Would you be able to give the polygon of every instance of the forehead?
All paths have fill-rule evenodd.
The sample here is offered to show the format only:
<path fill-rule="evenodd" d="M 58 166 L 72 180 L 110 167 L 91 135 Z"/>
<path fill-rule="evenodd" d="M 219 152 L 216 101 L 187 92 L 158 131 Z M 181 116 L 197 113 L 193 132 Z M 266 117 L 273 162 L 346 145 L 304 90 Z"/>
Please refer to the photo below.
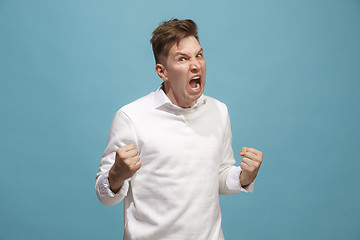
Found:
<path fill-rule="evenodd" d="M 195 54 L 196 54 L 202 49 L 200 44 L 197 39 L 193 36 L 189 36 L 187 37 L 186 37 L 177 42 L 171 43 L 173 44 L 168 47 L 170 47 L 168 53 L 169 56 L 172 55 L 179 53 L 190 54 L 188 55 Z"/>

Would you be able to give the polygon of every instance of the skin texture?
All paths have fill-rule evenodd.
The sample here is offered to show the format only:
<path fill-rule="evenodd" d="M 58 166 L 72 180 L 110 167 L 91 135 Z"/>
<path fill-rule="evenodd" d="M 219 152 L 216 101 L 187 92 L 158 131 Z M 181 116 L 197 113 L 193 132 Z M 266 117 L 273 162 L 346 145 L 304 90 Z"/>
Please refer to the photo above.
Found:
<path fill-rule="evenodd" d="M 175 42 L 170 49 L 166 59 L 163 55 L 160 59 L 162 63 L 156 65 L 155 69 L 160 78 L 164 81 L 164 91 L 172 103 L 183 108 L 191 108 L 202 94 L 204 90 L 206 78 L 206 64 L 202 48 L 198 41 L 192 36 L 188 37 L 184 38 L 177 43 Z M 198 90 L 193 90 L 189 84 L 193 77 L 200 77 L 199 81 L 200 87 Z"/>
<path fill-rule="evenodd" d="M 167 56 L 160 56 L 161 62 L 156 65 L 155 70 L 164 83 L 164 91 L 172 103 L 183 108 L 191 108 L 202 94 L 204 90 L 206 78 L 206 62 L 203 54 L 203 50 L 199 42 L 192 36 L 184 38 L 178 42 L 174 42 L 170 48 Z M 109 172 L 109 178 L 110 189 L 115 193 L 119 191 L 125 180 L 132 177 L 142 166 L 138 152 L 134 145 L 130 144 L 116 150 L 115 162 Z M 243 187 L 249 185 L 256 177 L 262 162 L 263 153 L 253 148 L 243 147 L 240 154 L 243 158 L 240 165 L 242 169 L 240 176 L 240 182 Z M 195 77 L 198 78 L 196 87 L 190 85 L 191 80 Z"/>
<path fill-rule="evenodd" d="M 256 177 L 262 163 L 263 159 L 263 153 L 253 148 L 251 148 L 243 147 L 240 153 L 240 156 L 244 156 L 240 165 L 242 171 L 240 175 L 240 182 L 243 187 L 248 185 L 255 180 Z"/>
<path fill-rule="evenodd" d="M 140 161 L 140 158 L 134 144 L 131 144 L 117 149 L 116 153 L 115 162 L 109 172 L 109 177 L 108 177 L 110 188 L 114 193 L 118 192 L 123 184 L 125 180 L 133 176 L 135 172 L 139 170 L 142 164 Z"/>

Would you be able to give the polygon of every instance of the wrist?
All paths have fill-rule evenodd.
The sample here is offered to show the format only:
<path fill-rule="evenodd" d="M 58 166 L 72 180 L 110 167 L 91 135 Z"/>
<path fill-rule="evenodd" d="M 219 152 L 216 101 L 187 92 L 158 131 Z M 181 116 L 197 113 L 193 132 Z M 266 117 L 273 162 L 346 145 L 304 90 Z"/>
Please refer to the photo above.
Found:
<path fill-rule="evenodd" d="M 113 193 L 117 193 L 120 189 L 124 183 L 125 180 L 121 179 L 120 175 L 112 168 L 109 172 L 108 179 L 110 189 Z"/>
<path fill-rule="evenodd" d="M 246 187 L 247 186 L 253 182 L 253 179 L 248 176 L 243 171 L 240 173 L 239 180 L 240 178 L 240 183 L 242 187 Z"/>

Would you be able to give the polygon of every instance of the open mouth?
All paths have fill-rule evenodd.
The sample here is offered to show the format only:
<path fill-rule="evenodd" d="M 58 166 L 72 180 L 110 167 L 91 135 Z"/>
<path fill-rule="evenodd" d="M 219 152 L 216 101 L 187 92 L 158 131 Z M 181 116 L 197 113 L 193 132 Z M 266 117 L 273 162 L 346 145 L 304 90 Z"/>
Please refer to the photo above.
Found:
<path fill-rule="evenodd" d="M 189 83 L 189 84 L 191 88 L 194 92 L 199 92 L 201 89 L 201 80 L 200 76 L 195 76 L 197 77 L 192 78 Z"/>

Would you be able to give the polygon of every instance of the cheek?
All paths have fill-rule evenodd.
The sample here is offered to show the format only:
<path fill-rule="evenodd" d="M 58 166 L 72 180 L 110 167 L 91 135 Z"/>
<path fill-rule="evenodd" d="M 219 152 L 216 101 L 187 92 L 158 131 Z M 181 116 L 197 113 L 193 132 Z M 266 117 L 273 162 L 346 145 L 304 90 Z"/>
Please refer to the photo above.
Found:
<path fill-rule="evenodd" d="M 204 61 L 202 65 L 202 67 L 206 72 L 206 62 Z"/>
<path fill-rule="evenodd" d="M 169 72 L 171 72 L 171 75 L 174 77 L 178 78 L 186 73 L 186 71 L 184 67 L 183 66 L 180 66 L 172 68 Z"/>
<path fill-rule="evenodd" d="M 178 79 L 177 80 L 177 81 L 182 82 L 187 82 L 188 76 L 188 70 L 187 72 L 186 68 L 179 68 L 181 69 L 176 69 L 173 74 L 174 78 Z"/>

